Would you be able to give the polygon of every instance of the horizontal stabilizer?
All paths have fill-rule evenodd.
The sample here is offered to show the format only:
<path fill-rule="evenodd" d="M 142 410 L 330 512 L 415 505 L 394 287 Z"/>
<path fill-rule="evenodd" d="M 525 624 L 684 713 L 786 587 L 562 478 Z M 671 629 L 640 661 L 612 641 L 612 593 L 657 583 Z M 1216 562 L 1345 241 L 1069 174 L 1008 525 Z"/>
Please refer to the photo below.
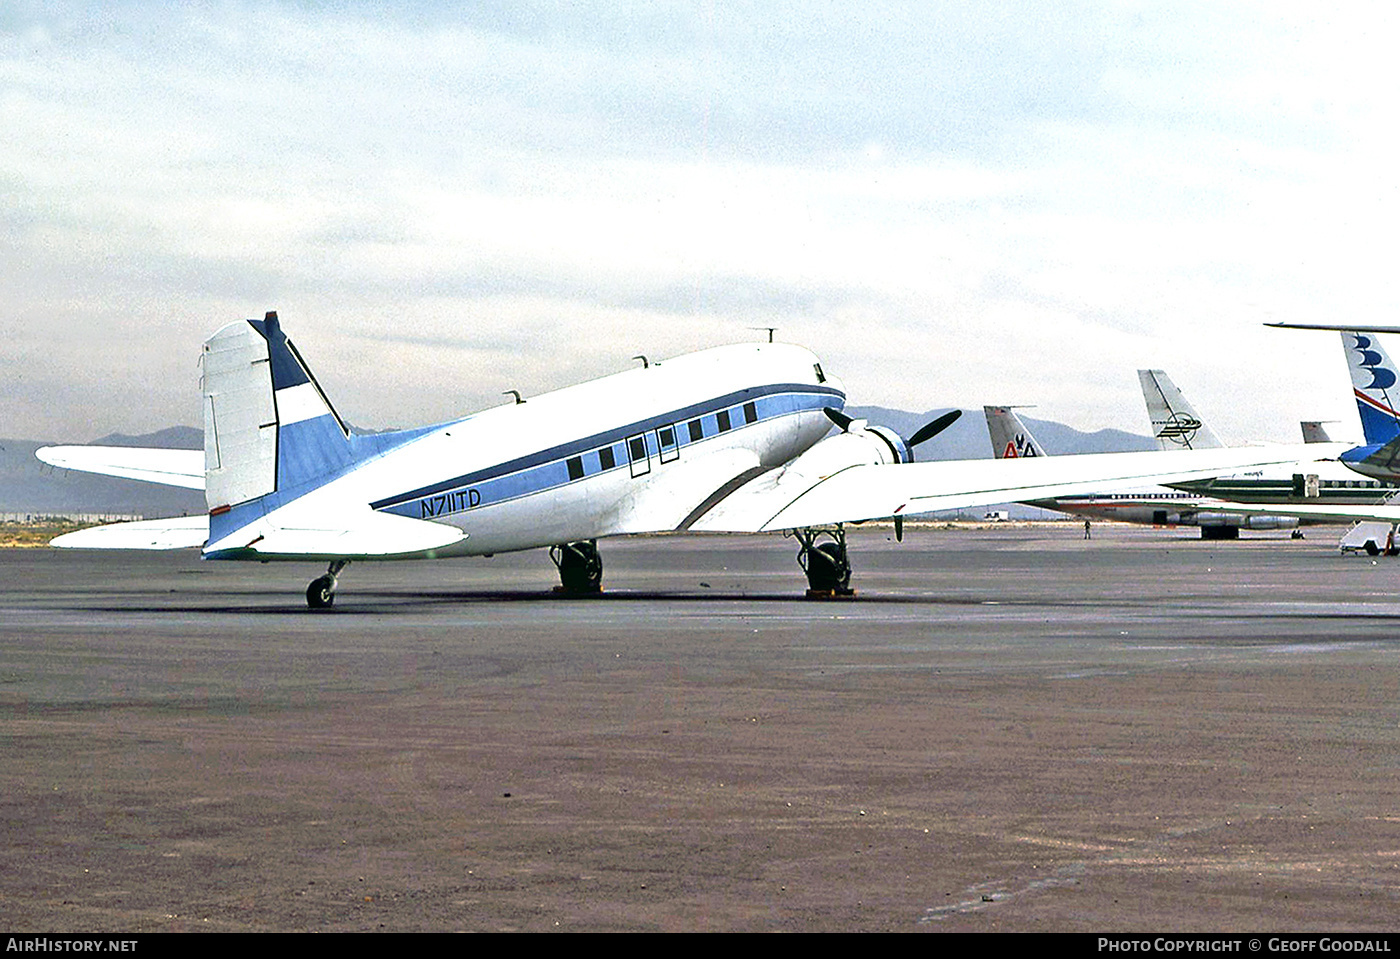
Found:
<path fill-rule="evenodd" d="M 195 450 L 92 446 L 51 446 L 38 449 L 34 455 L 42 462 L 63 469 L 94 473 L 184 488 L 202 490 L 205 486 L 204 451 Z"/>
<path fill-rule="evenodd" d="M 202 547 L 209 533 L 207 516 L 199 515 L 167 519 L 125 522 L 85 529 L 62 535 L 51 541 L 50 545 L 58 548 L 163 550 Z"/>
<path fill-rule="evenodd" d="M 244 526 L 206 549 L 206 558 L 329 559 L 407 558 L 429 556 L 465 539 L 465 534 L 455 527 L 388 514 L 366 511 L 341 525 L 335 525 L 319 516 L 309 515 L 303 520 L 291 519 L 274 528 L 263 519 Z"/>
<path fill-rule="evenodd" d="M 1323 422 L 1319 421 L 1301 421 L 1300 425 L 1304 444 L 1323 443 L 1330 443 L 1335 442 L 1330 436 Z"/>

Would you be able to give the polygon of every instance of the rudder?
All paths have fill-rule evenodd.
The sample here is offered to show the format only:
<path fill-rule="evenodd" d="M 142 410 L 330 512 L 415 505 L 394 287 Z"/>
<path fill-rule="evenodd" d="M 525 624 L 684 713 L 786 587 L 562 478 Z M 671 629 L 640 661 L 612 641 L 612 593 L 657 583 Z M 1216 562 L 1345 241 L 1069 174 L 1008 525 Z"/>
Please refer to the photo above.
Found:
<path fill-rule="evenodd" d="M 212 513 L 278 491 L 290 491 L 346 467 L 352 460 L 348 432 L 303 361 L 281 329 L 275 312 L 269 312 L 263 321 L 245 320 L 221 328 L 204 344 L 202 386 L 205 422 L 206 502 Z"/>

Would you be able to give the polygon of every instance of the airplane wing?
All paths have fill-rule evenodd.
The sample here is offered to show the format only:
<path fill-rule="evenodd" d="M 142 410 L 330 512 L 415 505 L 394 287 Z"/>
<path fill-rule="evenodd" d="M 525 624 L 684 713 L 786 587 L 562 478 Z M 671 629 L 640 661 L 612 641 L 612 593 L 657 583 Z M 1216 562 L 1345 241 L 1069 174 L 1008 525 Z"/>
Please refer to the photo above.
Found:
<path fill-rule="evenodd" d="M 205 453 L 201 450 L 163 449 L 127 447 L 80 446 L 54 446 L 39 448 L 34 455 L 43 462 L 59 468 L 94 473 L 198 490 L 205 489 Z"/>
<path fill-rule="evenodd" d="M 733 493 L 692 524 L 694 530 L 753 532 L 830 525 L 1007 502 L 1016 502 L 1105 491 L 1147 484 L 1162 484 L 1235 472 L 1253 466 L 1316 460 L 1335 456 L 1346 444 L 1310 444 L 1287 446 L 1083 455 L 1014 460 L 983 460 L 849 466 L 824 475 L 801 472 L 799 459 L 792 466 L 759 476 Z"/>

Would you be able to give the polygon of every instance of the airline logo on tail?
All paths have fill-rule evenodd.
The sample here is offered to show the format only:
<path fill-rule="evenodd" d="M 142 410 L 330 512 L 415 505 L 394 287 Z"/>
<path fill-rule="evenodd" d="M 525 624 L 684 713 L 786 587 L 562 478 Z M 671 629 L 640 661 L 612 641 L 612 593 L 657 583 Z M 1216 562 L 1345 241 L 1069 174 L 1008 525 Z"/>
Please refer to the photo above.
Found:
<path fill-rule="evenodd" d="M 1017 458 L 1026 458 L 1038 456 L 1033 440 L 1025 433 L 1017 433 L 1013 438 L 1007 442 L 1001 455 L 1002 459 Z"/>
<path fill-rule="evenodd" d="M 1047 455 L 1028 428 L 1023 423 L 1011 407 L 985 406 L 984 410 L 994 457 L 1002 459 L 1023 458 L 1042 458 Z"/>
<path fill-rule="evenodd" d="M 1223 448 L 1222 443 L 1166 374 L 1160 370 L 1139 370 L 1138 373 L 1149 418 L 1159 449 L 1181 448 L 1196 449 Z"/>
<path fill-rule="evenodd" d="M 1400 415 L 1396 411 L 1390 391 L 1397 383 L 1396 370 L 1374 334 L 1344 330 L 1341 334 L 1353 384 L 1353 390 L 1367 443 L 1386 443 L 1400 434 Z"/>
<path fill-rule="evenodd" d="M 1386 360 L 1382 353 L 1372 348 L 1374 342 L 1372 337 L 1358 333 L 1347 333 L 1356 341 L 1353 347 L 1360 357 L 1354 362 L 1357 367 L 1364 369 L 1372 375 L 1373 379 L 1371 383 L 1363 386 L 1357 383 L 1358 389 L 1387 389 L 1395 385 L 1397 379 L 1396 374 L 1385 366 Z"/>
<path fill-rule="evenodd" d="M 1198 418 L 1181 413 L 1173 412 L 1158 430 L 1156 434 L 1157 438 L 1188 446 L 1202 426 L 1202 422 Z"/>

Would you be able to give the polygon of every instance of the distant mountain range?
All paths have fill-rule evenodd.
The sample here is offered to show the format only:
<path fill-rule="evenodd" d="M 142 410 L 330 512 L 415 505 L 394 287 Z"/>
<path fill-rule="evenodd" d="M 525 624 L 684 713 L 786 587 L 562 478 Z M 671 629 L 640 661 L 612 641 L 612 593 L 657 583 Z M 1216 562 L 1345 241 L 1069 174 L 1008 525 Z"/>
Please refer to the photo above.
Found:
<path fill-rule="evenodd" d="M 1039 420 L 1021 414 L 1020 418 L 1048 453 L 1059 455 L 1153 450 L 1157 448 L 1153 438 L 1120 430 L 1108 429 L 1086 434 L 1058 422 Z M 963 411 L 963 416 L 944 431 L 915 450 L 916 459 L 922 461 L 991 458 L 992 452 L 984 414 L 980 409 Z M 889 427 L 905 437 L 912 436 L 920 427 L 950 410 L 938 409 L 921 414 L 870 406 L 847 406 L 844 412 L 854 417 L 867 419 L 870 424 Z"/>
<path fill-rule="evenodd" d="M 44 441 L 0 439 L 0 513 L 25 515 L 128 514 L 155 517 L 202 513 L 206 508 L 201 492 L 51 468 L 39 462 L 33 453 L 40 447 L 53 444 Z M 1056 422 L 1039 420 L 1021 417 L 1049 453 L 1058 454 L 1144 450 L 1156 448 L 1151 438 L 1114 429 L 1085 433 Z M 919 460 L 982 459 L 992 455 L 982 410 L 967 410 L 955 424 L 917 449 Z M 135 446 L 180 449 L 202 449 L 202 429 L 179 426 L 144 435 L 112 434 L 93 441 L 95 445 Z M 940 409 L 920 414 L 874 407 L 846 407 L 848 415 L 891 428 L 906 437 L 947 409 Z"/>

